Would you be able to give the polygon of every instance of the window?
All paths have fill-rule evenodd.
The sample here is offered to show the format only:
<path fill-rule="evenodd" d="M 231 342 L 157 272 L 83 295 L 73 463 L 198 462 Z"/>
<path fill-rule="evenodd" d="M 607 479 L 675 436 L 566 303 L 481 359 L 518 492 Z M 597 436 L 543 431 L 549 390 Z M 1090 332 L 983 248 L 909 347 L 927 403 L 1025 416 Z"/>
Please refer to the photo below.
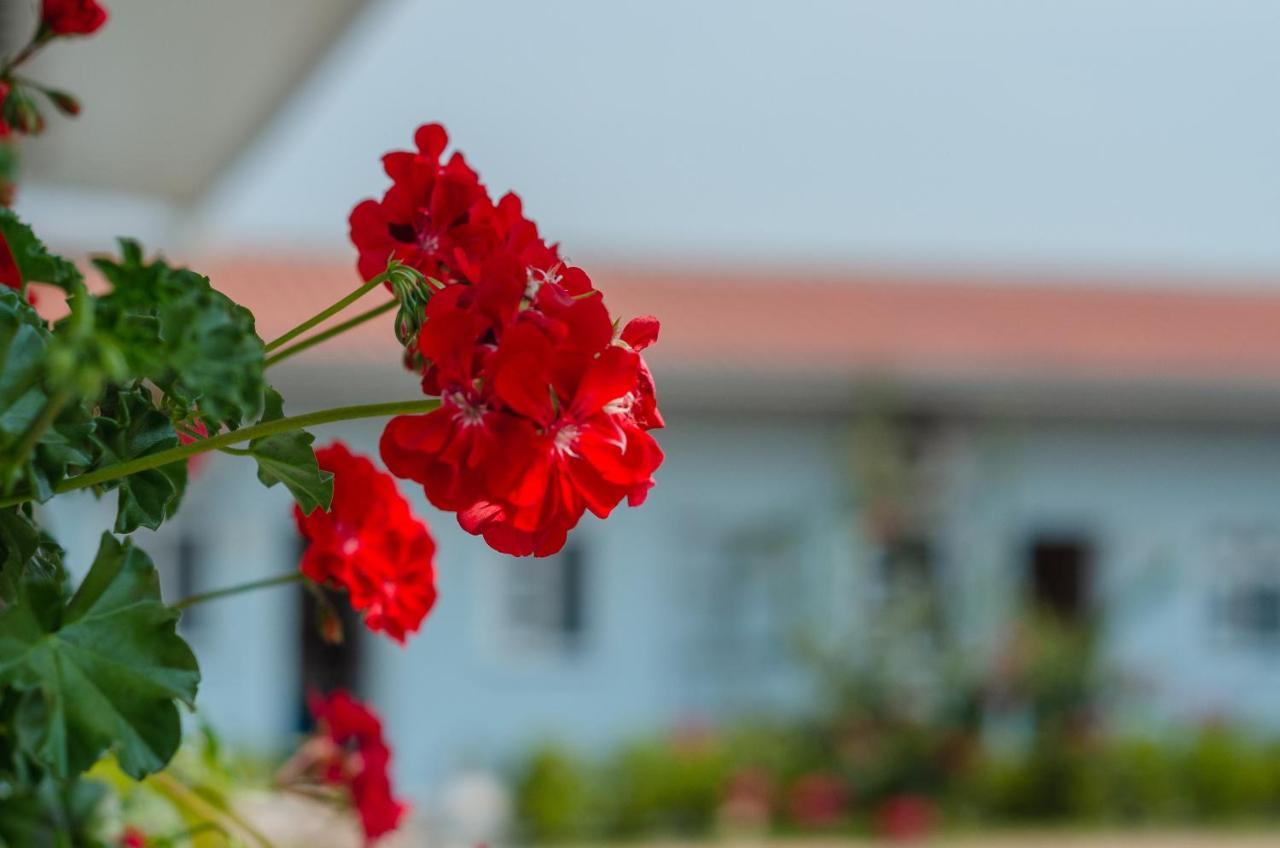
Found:
<path fill-rule="evenodd" d="M 172 597 L 179 600 L 190 597 L 200 591 L 200 577 L 203 560 L 203 547 L 197 537 L 191 532 L 185 530 L 177 541 L 174 560 L 174 578 L 175 590 Z M 184 631 L 191 631 L 199 627 L 202 619 L 200 605 L 186 608 L 180 620 L 180 625 Z"/>
<path fill-rule="evenodd" d="M 1029 553 L 1031 602 L 1039 609 L 1053 613 L 1068 621 L 1078 621 L 1087 611 L 1089 602 L 1088 598 L 1093 556 L 1092 547 L 1086 539 L 1074 536 L 1041 536 L 1032 540 Z"/>
<path fill-rule="evenodd" d="M 1280 530 L 1261 526 L 1240 526 L 1217 531 L 1214 538 L 1212 571 L 1214 582 L 1210 611 L 1216 639 L 1219 643 L 1234 646 L 1273 648 L 1280 645 Z"/>
<path fill-rule="evenodd" d="M 503 648 L 522 652 L 561 653 L 575 650 L 581 645 L 586 626 L 586 566 L 583 548 L 571 542 L 557 555 L 545 558 L 501 560 L 500 567 L 498 626 L 503 635 Z"/>

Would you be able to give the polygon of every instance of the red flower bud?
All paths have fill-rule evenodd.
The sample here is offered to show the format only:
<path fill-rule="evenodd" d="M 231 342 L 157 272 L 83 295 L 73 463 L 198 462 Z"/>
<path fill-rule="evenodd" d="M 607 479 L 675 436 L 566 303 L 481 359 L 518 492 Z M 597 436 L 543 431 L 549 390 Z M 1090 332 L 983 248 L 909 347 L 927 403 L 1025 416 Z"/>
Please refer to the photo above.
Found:
<path fill-rule="evenodd" d="M 76 116 L 80 114 L 81 109 L 81 105 L 77 98 L 69 93 L 64 91 L 53 89 L 45 89 L 44 93 L 58 110 L 64 114 L 70 116 Z"/>
<path fill-rule="evenodd" d="M 64 36 L 87 35 L 94 32 L 107 22 L 108 14 L 95 0 L 43 0 L 42 15 L 42 26 L 55 35 Z"/>

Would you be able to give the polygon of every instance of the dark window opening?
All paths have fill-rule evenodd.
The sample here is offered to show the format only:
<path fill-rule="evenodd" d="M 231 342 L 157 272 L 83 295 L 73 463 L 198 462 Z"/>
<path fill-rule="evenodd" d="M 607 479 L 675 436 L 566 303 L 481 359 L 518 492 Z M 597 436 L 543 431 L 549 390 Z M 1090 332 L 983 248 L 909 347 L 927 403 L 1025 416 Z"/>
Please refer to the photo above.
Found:
<path fill-rule="evenodd" d="M 932 543 L 928 538 L 917 534 L 906 534 L 883 546 L 881 553 L 882 576 L 887 585 L 892 586 L 907 584 L 913 589 L 927 588 L 931 586 L 934 578 L 934 552 Z"/>
<path fill-rule="evenodd" d="M 311 729 L 312 722 L 307 705 L 307 697 L 313 693 L 327 693 L 337 689 L 344 689 L 358 694 L 360 686 L 360 660 L 359 637 L 362 624 L 358 615 L 351 608 L 345 593 L 316 587 L 304 587 L 297 589 L 297 602 L 301 605 L 299 641 L 301 678 L 298 696 L 298 727 L 303 733 Z M 343 638 L 339 644 L 331 644 L 321 636 L 325 605 L 335 613 L 340 624 Z M 299 539 L 299 555 L 305 548 L 305 540 Z M 323 596 L 326 605 L 317 598 L 317 594 Z"/>
<path fill-rule="evenodd" d="M 568 638 L 578 638 L 584 630 L 584 602 L 585 578 L 583 556 L 581 547 L 575 544 L 568 544 L 559 556 L 562 571 L 561 580 L 561 630 Z"/>
<path fill-rule="evenodd" d="M 1050 612 L 1068 621 L 1080 620 L 1087 613 L 1090 572 L 1092 567 L 1092 548 L 1084 539 L 1065 537 L 1037 538 L 1031 545 L 1030 558 L 1031 600 L 1038 609 Z"/>
<path fill-rule="evenodd" d="M 201 541 L 194 535 L 185 531 L 177 541 L 174 566 L 174 584 L 175 597 L 182 599 L 195 595 L 201 590 L 199 576 L 203 558 Z M 189 631 L 199 626 L 202 617 L 200 604 L 185 608 L 180 620 L 182 629 Z"/>
<path fill-rule="evenodd" d="M 570 542 L 559 554 L 547 558 L 504 562 L 503 593 L 500 610 L 501 624 L 511 645 L 521 650 L 560 652 L 572 651 L 580 647 L 588 622 L 586 585 L 588 565 L 585 550 L 579 545 Z"/>

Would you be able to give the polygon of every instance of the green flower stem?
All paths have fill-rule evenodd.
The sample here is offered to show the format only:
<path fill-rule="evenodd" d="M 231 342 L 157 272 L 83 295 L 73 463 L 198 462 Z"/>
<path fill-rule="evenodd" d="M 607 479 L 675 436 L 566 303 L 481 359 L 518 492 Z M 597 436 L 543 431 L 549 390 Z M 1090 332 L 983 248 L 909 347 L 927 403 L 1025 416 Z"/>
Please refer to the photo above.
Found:
<path fill-rule="evenodd" d="M 429 399 L 346 406 L 272 420 L 236 430 L 221 433 L 190 443 L 76 476 L 64 481 L 54 489 L 55 495 L 98 485 L 137 473 L 187 459 L 198 454 L 265 437 L 319 425 L 349 420 L 384 417 L 401 414 L 426 413 L 439 407 L 439 399 Z M 0 499 L 0 509 L 31 501 L 34 495 L 27 493 Z"/>
<path fill-rule="evenodd" d="M 264 363 L 267 368 L 279 362 L 349 330 L 397 307 L 400 302 L 396 299 L 392 299 L 352 318 L 307 338 L 268 357 Z"/>
<path fill-rule="evenodd" d="M 375 288 L 383 284 L 389 277 L 389 273 L 385 272 L 378 275 L 334 304 L 299 324 L 284 334 L 273 340 L 265 346 L 265 352 L 270 353 L 302 334 L 343 310 Z"/>
<path fill-rule="evenodd" d="M 288 573 L 219 589 L 195 594 L 181 600 L 172 605 L 174 609 L 183 609 L 212 600 L 270 587 L 298 582 L 304 579 L 304 575 L 298 571 Z"/>
<path fill-rule="evenodd" d="M 244 843 L 259 848 L 273 848 L 268 838 L 230 809 L 223 808 L 209 800 L 194 788 L 188 786 L 168 772 L 162 771 L 149 776 L 145 781 L 146 785 L 174 803 L 181 811 L 213 823 L 226 833 L 231 834 Z"/>
<path fill-rule="evenodd" d="M 31 421 L 15 450 L 14 456 L 11 461 L 14 468 L 20 467 L 29 453 L 33 450 L 46 430 L 52 425 L 71 398 L 70 393 L 61 390 L 48 399 L 44 407 L 36 418 Z"/>
<path fill-rule="evenodd" d="M 0 71 L 0 76 L 8 76 L 14 68 L 19 66 L 29 59 L 53 38 L 53 34 L 42 26 L 40 32 L 29 44 L 13 57 Z"/>

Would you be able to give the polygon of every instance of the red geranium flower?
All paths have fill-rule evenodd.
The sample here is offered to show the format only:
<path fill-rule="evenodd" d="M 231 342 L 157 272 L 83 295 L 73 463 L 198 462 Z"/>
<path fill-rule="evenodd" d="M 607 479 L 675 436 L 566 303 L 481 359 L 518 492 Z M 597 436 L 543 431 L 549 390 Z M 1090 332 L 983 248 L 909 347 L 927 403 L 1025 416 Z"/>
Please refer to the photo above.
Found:
<path fill-rule="evenodd" d="M 124 831 L 121 836 L 120 843 L 121 848 L 146 848 L 147 844 L 147 839 L 145 833 L 135 827 L 129 826 Z"/>
<path fill-rule="evenodd" d="M 395 798 L 388 773 L 390 750 L 383 739 L 381 721 L 369 708 L 344 691 L 338 690 L 325 697 L 316 695 L 309 698 L 309 708 L 317 724 L 318 736 L 300 754 L 307 759 L 304 768 L 323 782 L 345 788 L 359 816 L 368 844 L 395 830 L 409 810 L 407 803 Z"/>
<path fill-rule="evenodd" d="M 366 625 L 403 643 L 407 634 L 416 631 L 436 601 L 434 562 L 435 544 L 425 524 L 415 518 L 392 477 L 374 466 L 369 459 L 353 454 L 340 442 L 315 452 L 321 468 L 334 474 L 333 502 L 327 512 L 318 509 L 306 516 L 297 506 L 294 513 L 300 530 L 309 543 L 300 565 L 304 575 L 313 581 L 346 589 L 353 607 L 363 613 Z"/>
<path fill-rule="evenodd" d="M 490 198 L 475 171 L 468 166 L 460 153 L 454 153 L 444 164 L 439 160 L 449 140 L 445 131 L 438 123 L 421 126 L 415 134 L 417 152 L 395 151 L 383 157 L 384 169 L 393 182 L 380 201 L 366 200 L 354 207 L 349 220 L 351 238 L 359 252 L 358 271 L 367 281 L 383 271 L 392 257 L 417 269 L 427 277 L 449 282 L 458 268 L 469 263 L 468 255 L 482 256 L 496 245 L 499 236 Z"/>
<path fill-rule="evenodd" d="M 446 284 L 429 298 L 407 360 L 421 366 L 424 393 L 441 397 L 440 409 L 426 415 L 402 416 L 389 422 L 381 442 L 382 459 L 394 475 L 420 482 L 433 505 L 456 513 L 461 526 L 505 553 L 547 555 L 557 552 L 586 510 L 604 518 L 625 498 L 632 506 L 643 502 L 663 455 L 649 431 L 662 426 L 651 374 L 639 352 L 658 338 L 658 321 L 649 317 L 634 320 L 619 332 L 585 271 L 563 263 L 557 246 L 546 244 L 514 193 L 493 204 L 474 171 L 456 153 L 445 165 L 439 161 L 448 141 L 443 129 L 433 123 L 417 130 L 417 153 L 389 153 L 383 160 L 393 184 L 381 201 L 364 201 L 351 213 L 352 238 L 360 252 L 360 272 L 368 280 L 395 258 Z"/>
<path fill-rule="evenodd" d="M 42 15 L 42 23 L 52 33 L 63 36 L 91 34 L 107 22 L 107 11 L 94 0 L 43 0 Z"/>

